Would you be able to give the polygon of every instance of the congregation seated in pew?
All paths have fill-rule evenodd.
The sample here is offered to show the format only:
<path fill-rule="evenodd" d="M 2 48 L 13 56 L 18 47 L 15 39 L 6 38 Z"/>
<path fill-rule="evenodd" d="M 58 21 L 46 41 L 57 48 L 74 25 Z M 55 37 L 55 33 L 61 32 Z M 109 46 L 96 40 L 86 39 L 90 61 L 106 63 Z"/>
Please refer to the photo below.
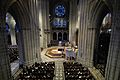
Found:
<path fill-rule="evenodd" d="M 96 80 L 94 78 L 88 69 L 89 68 L 87 68 L 83 66 L 81 66 L 83 65 L 78 63 L 78 62 L 65 62 L 63 63 L 64 67 L 65 80 Z"/>
<path fill-rule="evenodd" d="M 53 62 L 43 62 L 39 63 L 34 63 L 32 66 L 28 67 L 29 66 L 23 67 L 22 73 L 19 74 L 19 76 L 18 80 L 53 80 L 54 75 L 55 63 Z"/>
<path fill-rule="evenodd" d="M 14 47 L 8 47 L 8 54 L 10 59 L 10 63 L 15 62 L 13 61 L 18 60 L 19 55 L 18 52 L 18 48 L 16 47 L 12 48 Z"/>

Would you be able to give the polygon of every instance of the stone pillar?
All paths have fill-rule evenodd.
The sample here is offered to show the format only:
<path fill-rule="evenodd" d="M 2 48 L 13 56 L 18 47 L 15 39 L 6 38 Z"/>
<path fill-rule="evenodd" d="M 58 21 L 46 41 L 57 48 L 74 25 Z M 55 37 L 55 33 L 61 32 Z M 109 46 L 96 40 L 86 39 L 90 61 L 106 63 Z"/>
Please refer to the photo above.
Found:
<path fill-rule="evenodd" d="M 76 17 L 77 13 L 77 0 L 70 0 L 70 8 L 69 21 L 69 40 L 71 43 L 75 42 L 75 36 L 74 38 L 76 28 L 77 16 Z"/>
<path fill-rule="evenodd" d="M 16 39 L 15 26 L 16 23 L 12 16 L 8 13 L 7 12 L 7 17 L 8 19 L 6 21 L 8 24 L 10 28 L 11 41 L 12 45 L 18 45 L 16 43 Z"/>
<path fill-rule="evenodd" d="M 41 44 L 43 45 L 40 47 L 45 48 L 45 46 L 46 44 L 45 43 L 46 43 L 46 39 L 45 39 L 45 33 L 44 33 L 44 30 L 45 30 L 45 22 L 44 22 L 45 21 L 45 12 L 44 11 L 45 11 L 45 6 L 44 5 L 46 5 L 44 4 L 45 1 L 40 0 L 40 2 L 41 4 L 40 5 L 41 8 L 40 8 L 40 11 L 39 11 L 41 13 L 41 23 L 42 25 L 41 25 L 42 33 L 41 33 L 42 37 L 41 38 L 42 38 Z M 41 12 L 40 11 L 41 11 Z"/>
<path fill-rule="evenodd" d="M 44 27 L 43 25 L 44 29 L 48 30 L 46 29 L 48 29 L 48 25 L 47 24 L 48 20 L 49 20 L 47 16 L 49 16 L 47 13 L 47 1 L 49 0 L 44 0 L 43 3 L 43 10 L 42 8 L 43 12 L 43 17 Z M 44 43 L 43 41 L 44 45 L 44 48 L 47 48 L 47 34 L 49 34 L 44 32 Z"/>
<path fill-rule="evenodd" d="M 31 23 L 32 26 L 30 26 L 31 30 L 31 35 L 33 35 L 32 38 L 32 47 L 33 51 L 32 55 L 33 59 L 33 62 L 36 62 L 36 53 L 37 55 L 36 47 L 37 43 L 36 45 L 36 36 L 37 38 L 36 34 L 37 36 L 36 31 L 36 26 L 37 28 L 36 21 L 36 15 L 37 17 L 36 12 L 37 11 L 36 4 L 36 0 L 31 0 L 30 3 L 29 7 L 32 9 L 30 9 L 31 11 L 30 17 Z"/>
<path fill-rule="evenodd" d="M 50 33 L 47 34 L 47 44 L 49 44 L 51 39 L 51 29 L 49 19 L 49 0 L 46 0 L 46 21 L 47 29 L 50 30 Z"/>
<path fill-rule="evenodd" d="M 104 80 L 120 80 L 120 1 L 119 0 L 115 0 L 113 5 L 113 9 L 112 22 L 112 30 L 110 42 L 109 50 L 107 62 L 106 69 L 105 77 L 106 79 Z"/>
<path fill-rule="evenodd" d="M 11 25 L 10 28 L 11 41 L 12 45 L 17 45 L 16 42 L 16 36 L 15 29 L 15 25 Z"/>
<path fill-rule="evenodd" d="M 80 9 L 79 7 L 80 16 L 79 14 L 80 20 L 79 24 L 80 22 L 79 34 L 79 43 L 78 47 L 79 47 L 78 59 L 81 59 L 80 62 L 84 62 L 83 61 L 85 57 L 84 54 L 85 54 L 84 49 L 84 44 L 85 46 L 84 42 L 85 40 L 84 39 L 85 35 L 84 37 L 85 31 L 85 27 L 86 29 L 85 22 L 85 18 L 87 18 L 83 16 L 85 16 L 85 10 L 87 5 L 85 5 L 85 1 L 87 0 L 81 0 L 80 2 L 79 0 L 79 5 Z"/>
<path fill-rule="evenodd" d="M 43 26 L 42 13 L 42 0 L 40 0 L 38 1 L 39 7 L 39 22 L 40 34 L 42 36 L 38 36 L 40 37 L 40 47 L 43 47 L 43 35 L 44 37 L 43 33 L 43 29 L 44 31 Z"/>
<path fill-rule="evenodd" d="M 63 39 L 63 31 L 62 33 L 62 41 Z"/>
<path fill-rule="evenodd" d="M 35 12 L 34 10 L 35 14 L 34 17 L 35 15 L 35 23 L 36 21 L 35 30 L 35 36 L 34 34 L 35 38 L 35 43 L 36 43 L 35 47 L 36 45 L 35 49 L 36 53 L 35 52 L 36 60 L 34 61 L 41 62 L 41 55 L 40 42 L 40 37 L 38 36 L 40 36 L 39 32 L 40 34 L 39 21 L 39 17 L 38 19 L 39 15 L 39 6 L 38 8 L 39 5 L 38 0 L 35 0 L 35 7 L 34 8 Z M 37 10 L 36 11 L 36 9 L 37 9 Z"/>
<path fill-rule="evenodd" d="M 24 50 L 23 46 L 24 48 L 23 43 L 24 45 L 23 40 L 23 36 L 21 32 L 21 30 L 19 30 L 18 34 L 17 32 L 18 43 L 18 47 L 19 59 L 19 63 L 20 65 L 24 64 L 25 59 L 24 61 L 25 57 L 24 59 L 24 53 L 23 55 L 24 51 Z M 18 25 L 18 24 L 17 23 L 17 25 Z"/>
<path fill-rule="evenodd" d="M 39 6 L 40 4 L 39 13 L 39 18 L 40 18 L 39 21 L 40 19 L 39 24 L 41 24 L 42 33 L 41 31 L 42 38 L 41 36 L 42 41 L 41 42 L 42 46 L 40 47 L 46 48 L 47 47 L 47 43 L 49 43 L 50 39 L 49 41 L 50 36 L 49 33 L 45 33 L 45 30 L 50 30 L 49 21 L 49 1 L 47 0 L 39 0 Z M 40 17 L 40 16 L 41 16 L 42 17 Z"/>
<path fill-rule="evenodd" d="M 38 18 L 39 14 L 38 16 L 38 10 L 39 12 L 38 8 L 38 4 L 37 0 L 31 0 L 25 3 L 26 4 L 26 3 L 29 5 L 26 5 L 26 9 L 27 11 L 28 9 L 29 13 L 25 22 L 23 18 L 23 23 L 19 24 L 21 25 L 20 32 L 20 33 L 22 37 L 21 39 L 23 39 L 21 43 L 24 43 L 22 44 L 23 48 L 23 57 L 22 55 L 24 62 L 23 60 L 23 64 L 28 65 L 30 65 L 34 63 L 35 62 L 39 62 L 41 61 L 40 50 L 40 42 L 39 35 L 40 37 L 39 31 L 38 20 L 39 22 Z"/>
<path fill-rule="evenodd" d="M 79 61 L 83 64 L 87 66 L 92 66 L 93 62 L 93 57 L 94 43 L 95 31 L 96 29 L 91 25 L 89 25 L 93 23 L 90 23 L 90 19 L 91 15 L 90 10 L 91 6 L 90 8 L 91 5 L 90 5 L 88 0 L 80 0 L 79 3 L 79 9 L 78 7 L 79 11 L 79 14 L 78 14 L 80 18 L 80 20 L 79 24 L 80 22 L 79 26 L 80 24 L 79 31 L 79 36 L 78 34 L 79 40 L 78 47 L 79 49 L 78 54 L 78 58 L 77 56 L 78 61 Z"/>
<path fill-rule="evenodd" d="M 58 33 L 60 32 L 57 32 L 57 41 L 58 39 Z"/>
<path fill-rule="evenodd" d="M 32 55 L 33 51 L 32 47 L 34 46 L 30 46 L 34 43 L 31 43 L 32 39 L 31 40 L 30 37 L 30 30 L 31 32 L 30 28 L 21 28 L 21 32 L 23 40 L 22 39 L 23 43 L 23 48 L 24 52 L 23 55 L 24 59 L 24 63 L 25 65 L 29 65 L 33 63 L 33 57 L 35 56 Z M 25 25 L 24 27 L 28 26 L 29 25 Z M 31 37 L 32 38 L 32 34 Z M 22 27 L 23 27 L 23 26 L 22 25 Z M 19 46 L 19 45 L 18 44 L 18 46 Z"/>
<path fill-rule="evenodd" d="M 0 9 L 0 80 L 12 80 L 11 71 L 9 57 L 7 51 L 7 41 L 5 40 L 7 40 L 6 36 L 6 32 L 5 27 L 6 29 L 5 23 L 6 13 L 4 12 L 5 11 Z"/>
<path fill-rule="evenodd" d="M 31 11 L 30 18 L 31 23 L 30 26 L 31 31 L 29 36 L 32 35 L 30 38 L 32 38 L 32 42 L 31 47 L 33 51 L 32 55 L 33 61 L 34 62 L 40 62 L 41 60 L 40 51 L 41 53 L 40 46 L 40 40 L 39 35 L 40 37 L 39 33 L 40 29 L 39 28 L 39 13 L 38 15 L 39 11 L 39 7 L 38 4 L 39 6 L 38 0 L 31 0 L 30 3 L 29 8 L 30 6 Z"/>
<path fill-rule="evenodd" d="M 39 6 L 38 8 L 39 4 L 38 0 L 36 0 L 36 10 L 37 8 L 36 13 L 36 33 L 34 34 L 37 34 L 36 41 L 37 39 L 36 44 L 36 49 L 37 53 L 36 58 L 37 56 L 37 62 L 41 62 L 42 61 L 41 56 L 40 41 L 40 36 L 39 38 L 40 34 L 39 21 L 39 17 L 38 19 L 39 15 Z"/>

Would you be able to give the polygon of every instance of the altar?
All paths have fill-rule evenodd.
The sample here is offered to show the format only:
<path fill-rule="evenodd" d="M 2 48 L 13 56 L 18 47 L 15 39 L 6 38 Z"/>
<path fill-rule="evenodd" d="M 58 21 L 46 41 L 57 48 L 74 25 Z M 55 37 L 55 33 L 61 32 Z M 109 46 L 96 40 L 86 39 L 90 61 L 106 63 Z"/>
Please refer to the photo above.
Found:
<path fill-rule="evenodd" d="M 76 54 L 74 50 L 72 48 L 66 47 L 50 47 L 52 48 L 48 48 L 46 54 L 45 55 L 51 58 L 64 58 L 68 60 L 68 59 L 73 60 L 76 58 Z"/>
<path fill-rule="evenodd" d="M 52 48 L 54 47 L 50 48 L 49 48 L 46 53 L 45 55 L 51 58 L 64 58 L 65 56 L 65 54 L 64 47 L 58 47 Z"/>

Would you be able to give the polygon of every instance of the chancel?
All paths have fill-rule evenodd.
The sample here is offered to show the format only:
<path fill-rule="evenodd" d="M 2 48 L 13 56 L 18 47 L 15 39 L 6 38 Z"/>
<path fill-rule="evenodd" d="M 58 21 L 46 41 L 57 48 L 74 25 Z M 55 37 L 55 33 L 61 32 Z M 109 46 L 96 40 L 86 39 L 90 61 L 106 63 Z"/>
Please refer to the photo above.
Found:
<path fill-rule="evenodd" d="M 0 0 L 0 80 L 120 80 L 120 22 L 120 0 Z"/>

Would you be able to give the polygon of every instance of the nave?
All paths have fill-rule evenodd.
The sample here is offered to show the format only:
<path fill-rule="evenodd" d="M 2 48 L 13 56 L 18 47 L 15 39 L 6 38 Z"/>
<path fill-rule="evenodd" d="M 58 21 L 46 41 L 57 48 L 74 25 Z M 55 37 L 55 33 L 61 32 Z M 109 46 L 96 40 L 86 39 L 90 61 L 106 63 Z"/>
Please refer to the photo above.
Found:
<path fill-rule="evenodd" d="M 95 80 L 120 80 L 120 13 L 120 0 L 0 0 L 0 80 L 11 80 L 23 78 L 33 78 L 33 80 L 36 78 L 42 79 L 46 79 L 48 78 L 56 80 L 57 79 L 66 79 L 68 80 L 74 78 L 78 79 L 80 78 L 84 80 L 85 78 L 90 79 L 94 79 L 90 76 L 93 76 Z M 64 43 L 70 43 L 69 47 Z M 52 66 L 50 70 L 47 65 Z M 47 71 L 52 74 L 46 73 Z M 45 72 L 42 70 L 44 68 Z"/>
<path fill-rule="evenodd" d="M 34 64 L 27 66 L 19 66 L 19 68 L 20 70 L 15 73 L 16 77 L 15 80 L 95 80 L 95 79 L 92 74 L 87 67 L 83 66 L 82 64 L 77 62 L 77 61 L 72 60 L 68 60 L 65 58 L 51 58 L 45 55 L 47 51 L 50 48 L 46 49 L 45 48 L 42 52 L 42 62 L 39 63 L 35 62 Z M 15 68 L 17 66 L 15 65 L 11 67 L 11 68 Z M 19 65 L 19 62 L 16 62 L 17 65 L 18 63 Z M 15 63 L 14 61 L 13 63 L 15 64 Z M 15 72 L 15 71 L 16 70 L 12 71 Z M 52 48 L 54 49 L 53 46 Z"/>

